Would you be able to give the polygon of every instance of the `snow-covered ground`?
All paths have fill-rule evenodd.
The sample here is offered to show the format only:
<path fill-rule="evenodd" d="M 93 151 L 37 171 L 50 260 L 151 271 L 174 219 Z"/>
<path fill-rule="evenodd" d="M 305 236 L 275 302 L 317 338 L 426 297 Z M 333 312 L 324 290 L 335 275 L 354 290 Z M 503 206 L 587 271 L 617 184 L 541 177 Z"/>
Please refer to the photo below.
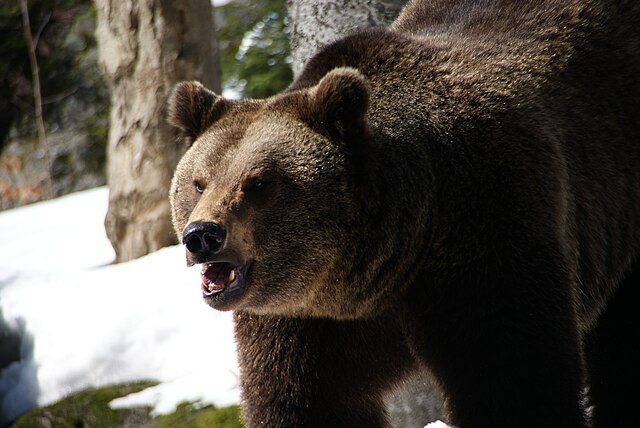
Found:
<path fill-rule="evenodd" d="M 185 268 L 183 249 L 179 246 L 167 248 L 133 262 L 109 266 L 114 256 L 104 232 L 103 221 L 107 207 L 107 188 L 100 188 L 0 213 L 0 314 L 10 328 L 22 333 L 21 360 L 0 372 L 0 425 L 36 405 L 47 404 L 86 387 L 143 379 L 156 379 L 161 385 L 113 402 L 114 406 L 142 403 L 153 404 L 157 413 L 171 411 L 178 402 L 187 400 L 226 405 L 239 401 L 238 374 L 230 314 L 214 311 L 201 301 L 198 270 Z"/>

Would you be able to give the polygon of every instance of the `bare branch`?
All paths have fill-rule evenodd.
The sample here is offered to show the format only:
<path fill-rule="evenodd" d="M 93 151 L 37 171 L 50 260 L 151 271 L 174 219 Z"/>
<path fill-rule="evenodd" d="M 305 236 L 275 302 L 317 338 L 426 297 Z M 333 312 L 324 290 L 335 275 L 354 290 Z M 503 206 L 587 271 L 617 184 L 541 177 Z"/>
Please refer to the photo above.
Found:
<path fill-rule="evenodd" d="M 79 89 L 79 85 L 76 85 L 63 91 L 57 94 L 52 95 L 47 97 L 43 97 L 42 102 L 43 106 L 46 105 L 56 103 L 61 101 L 75 94 Z"/>
<path fill-rule="evenodd" d="M 34 41 L 31 30 L 29 15 L 29 10 L 27 0 L 21 0 L 22 19 L 25 39 L 27 45 L 32 74 L 35 117 L 38 133 L 39 141 L 44 150 L 47 167 L 47 176 L 45 179 L 45 196 L 50 199 L 53 195 L 52 188 L 52 178 L 49 146 L 47 141 L 42 111 L 42 100 L 38 66 Z"/>
<path fill-rule="evenodd" d="M 37 32 L 33 42 L 34 47 L 34 51 L 36 51 L 42 33 L 48 24 L 53 13 L 49 12 L 45 17 L 38 31 Z"/>

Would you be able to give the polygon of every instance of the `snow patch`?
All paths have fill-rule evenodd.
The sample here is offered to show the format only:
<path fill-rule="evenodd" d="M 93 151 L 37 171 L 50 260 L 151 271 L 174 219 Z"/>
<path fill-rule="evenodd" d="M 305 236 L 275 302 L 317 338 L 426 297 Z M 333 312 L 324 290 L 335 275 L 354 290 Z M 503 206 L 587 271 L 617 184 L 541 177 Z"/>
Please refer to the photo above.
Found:
<path fill-rule="evenodd" d="M 222 406 L 239 402 L 238 374 L 231 314 L 214 311 L 201 301 L 198 268 L 185 268 L 184 251 L 180 246 L 170 247 L 129 263 L 109 265 L 115 256 L 104 233 L 103 221 L 107 206 L 108 193 L 106 188 L 100 188 L 0 213 L 0 312 L 10 329 L 22 333 L 21 360 L 6 367 L 0 374 L 0 425 L 36 405 L 45 405 L 85 388 L 144 379 L 159 380 L 159 385 L 114 402 L 114 406 L 151 405 L 155 414 L 170 412 L 182 401 L 194 401 Z"/>
<path fill-rule="evenodd" d="M 443 422 L 438 420 L 439 421 L 437 421 L 430 423 L 423 428 L 455 428 L 453 427 L 448 425 Z"/>

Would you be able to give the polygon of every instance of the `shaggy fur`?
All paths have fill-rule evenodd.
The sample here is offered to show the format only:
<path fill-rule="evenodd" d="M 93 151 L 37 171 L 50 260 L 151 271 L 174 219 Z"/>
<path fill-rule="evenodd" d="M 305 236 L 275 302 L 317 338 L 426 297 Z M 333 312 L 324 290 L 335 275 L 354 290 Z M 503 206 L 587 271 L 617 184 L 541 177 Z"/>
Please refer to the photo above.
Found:
<path fill-rule="evenodd" d="M 587 427 L 583 391 L 587 391 L 594 427 L 632 427 L 637 421 L 640 349 L 640 265 L 640 7 L 638 1 L 592 1 L 427 0 L 410 2 L 392 27 L 363 31 L 329 45 L 310 60 L 300 77 L 284 93 L 265 100 L 226 101 L 194 83 L 180 84 L 171 99 L 171 121 L 193 145 L 178 165 L 171 193 L 175 229 L 179 234 L 193 221 L 217 222 L 228 232 L 223 251 L 215 259 L 250 264 L 245 289 L 233 295 L 222 293 L 206 301 L 216 309 L 235 310 L 244 414 L 249 427 L 381 427 L 387 424 L 381 397 L 416 370 L 429 370 L 444 391 L 452 425 L 466 427 Z"/>

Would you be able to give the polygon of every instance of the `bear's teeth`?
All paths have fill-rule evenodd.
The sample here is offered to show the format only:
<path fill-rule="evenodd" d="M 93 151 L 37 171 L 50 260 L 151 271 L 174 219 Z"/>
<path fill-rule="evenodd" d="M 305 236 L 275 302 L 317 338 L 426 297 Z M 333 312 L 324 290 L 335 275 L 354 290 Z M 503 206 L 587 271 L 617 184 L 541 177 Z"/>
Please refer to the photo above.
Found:
<path fill-rule="evenodd" d="M 201 269 L 201 275 L 203 275 L 210 266 L 210 264 L 208 263 L 203 263 Z"/>
<path fill-rule="evenodd" d="M 232 269 L 229 275 L 228 282 L 231 283 L 235 280 L 235 269 Z"/>

